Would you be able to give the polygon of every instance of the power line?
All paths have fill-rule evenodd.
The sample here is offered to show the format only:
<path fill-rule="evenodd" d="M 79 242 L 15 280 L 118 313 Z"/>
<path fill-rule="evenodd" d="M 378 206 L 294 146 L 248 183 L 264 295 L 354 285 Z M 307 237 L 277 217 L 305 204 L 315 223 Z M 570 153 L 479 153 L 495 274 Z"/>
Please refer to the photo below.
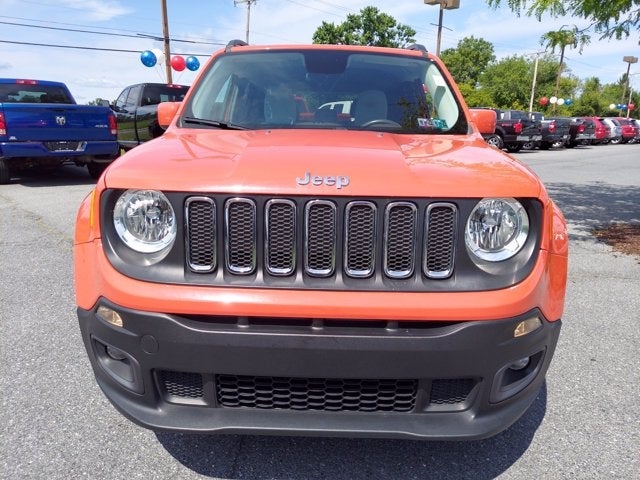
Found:
<path fill-rule="evenodd" d="M 45 43 L 28 42 L 24 42 L 8 40 L 4 40 L 0 39 L 0 43 L 4 43 L 22 45 L 36 46 L 57 48 L 74 49 L 96 51 L 104 51 L 124 53 L 140 53 L 140 50 L 117 49 L 111 48 L 92 47 L 72 45 L 49 44 Z M 179 55 L 193 56 L 208 57 L 209 55 L 204 54 L 190 53 L 182 53 Z"/>
<path fill-rule="evenodd" d="M 134 38 L 147 38 L 159 41 L 163 41 L 164 37 L 157 35 L 138 33 L 134 34 L 123 34 L 104 32 L 67 28 L 46 26 L 4 21 L 0 21 L 0 24 L 12 25 L 17 26 L 42 29 L 80 33 L 86 33 L 100 35 Z M 208 42 L 189 40 L 170 38 L 171 41 L 175 42 L 210 45 L 223 45 L 223 42 Z"/>

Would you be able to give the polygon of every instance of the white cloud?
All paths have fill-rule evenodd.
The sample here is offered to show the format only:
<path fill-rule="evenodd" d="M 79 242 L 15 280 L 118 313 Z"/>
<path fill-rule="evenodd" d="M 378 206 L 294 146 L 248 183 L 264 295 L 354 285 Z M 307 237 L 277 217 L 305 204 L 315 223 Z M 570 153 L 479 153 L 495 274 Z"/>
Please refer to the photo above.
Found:
<path fill-rule="evenodd" d="M 83 11 L 82 15 L 86 20 L 98 22 L 106 21 L 132 13 L 134 10 L 129 7 L 124 6 L 121 2 L 117 1 L 91 0 L 63 0 L 61 3 L 67 7 L 70 8 Z"/>

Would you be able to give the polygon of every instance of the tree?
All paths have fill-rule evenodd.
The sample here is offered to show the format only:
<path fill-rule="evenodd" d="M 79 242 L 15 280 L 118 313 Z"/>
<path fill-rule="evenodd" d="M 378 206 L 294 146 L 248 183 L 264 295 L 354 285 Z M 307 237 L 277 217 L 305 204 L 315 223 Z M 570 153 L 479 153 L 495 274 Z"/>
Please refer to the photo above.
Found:
<path fill-rule="evenodd" d="M 527 16 L 534 16 L 540 21 L 543 14 L 547 13 L 553 16 L 572 16 L 586 19 L 591 22 L 596 32 L 601 33 L 601 38 L 617 38 L 628 37 L 633 29 L 640 30 L 640 0 L 511 0 L 505 0 L 508 6 L 519 15 L 524 12 Z M 503 0 L 486 0 L 489 7 L 498 8 Z"/>
<path fill-rule="evenodd" d="M 443 51 L 440 56 L 455 80 L 459 84 L 468 84 L 472 86 L 476 85 L 481 74 L 491 62 L 495 61 L 494 49 L 493 45 L 489 42 L 483 39 L 477 39 L 472 36 L 466 37 L 459 41 L 456 48 L 450 48 Z"/>
<path fill-rule="evenodd" d="M 515 55 L 503 59 L 496 63 L 490 64 L 480 77 L 479 81 L 481 88 L 488 92 L 493 100 L 493 106 L 501 108 L 525 109 L 529 102 L 532 77 L 532 71 L 530 67 L 531 62 L 522 56 Z"/>
<path fill-rule="evenodd" d="M 337 25 L 323 21 L 321 26 L 317 28 L 312 37 L 313 44 L 335 44 L 376 46 L 402 48 L 415 42 L 416 31 L 407 25 L 400 24 L 390 15 L 381 12 L 375 7 L 369 6 L 362 9 L 359 14 L 348 14 L 345 22 Z"/>
<path fill-rule="evenodd" d="M 555 52 L 556 47 L 560 49 L 560 57 L 557 74 L 556 86 L 553 94 L 557 97 L 559 89 L 561 76 L 562 76 L 565 50 L 568 45 L 571 48 L 578 48 L 580 54 L 584 46 L 589 43 L 590 38 L 574 25 L 572 29 L 567 29 L 563 26 L 560 30 L 548 32 L 542 35 L 540 43 Z M 552 110 L 555 112 L 555 103 Z"/>

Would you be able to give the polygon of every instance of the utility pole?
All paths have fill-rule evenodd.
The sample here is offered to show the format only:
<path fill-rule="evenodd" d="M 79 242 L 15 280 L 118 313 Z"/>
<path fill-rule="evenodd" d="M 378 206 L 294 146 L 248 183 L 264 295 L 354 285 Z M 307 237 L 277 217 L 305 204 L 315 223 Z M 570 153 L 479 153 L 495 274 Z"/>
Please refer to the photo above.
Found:
<path fill-rule="evenodd" d="M 631 64 L 637 63 L 638 61 L 638 57 L 630 56 L 624 56 L 622 60 L 628 64 L 626 75 L 626 81 L 623 88 L 623 92 L 621 102 L 621 104 L 624 104 L 626 94 L 626 90 L 629 86 L 629 75 Z"/>
<path fill-rule="evenodd" d="M 441 39 L 442 35 L 443 21 L 443 14 L 445 9 L 449 10 L 456 9 L 460 7 L 460 0 L 424 0 L 424 3 L 430 5 L 439 5 L 439 15 L 437 39 L 436 56 L 440 56 Z"/>
<path fill-rule="evenodd" d="M 252 3 L 256 3 L 257 0 L 234 0 L 234 6 L 237 6 L 239 4 L 245 4 L 247 5 L 247 9 L 246 28 L 245 40 L 248 45 L 249 41 L 250 21 L 250 15 L 251 5 Z"/>
<path fill-rule="evenodd" d="M 167 84 L 173 83 L 172 80 L 171 66 L 169 30 L 168 24 L 167 11 L 166 0 L 161 0 L 163 27 L 164 50 L 165 58 L 166 78 Z"/>
<path fill-rule="evenodd" d="M 537 52 L 532 55 L 535 55 L 534 69 L 532 85 L 530 98 L 529 109 L 529 117 L 531 118 L 533 107 L 533 103 L 535 94 L 535 90 L 537 79 L 537 75 L 539 59 L 540 54 L 545 52 Z"/>

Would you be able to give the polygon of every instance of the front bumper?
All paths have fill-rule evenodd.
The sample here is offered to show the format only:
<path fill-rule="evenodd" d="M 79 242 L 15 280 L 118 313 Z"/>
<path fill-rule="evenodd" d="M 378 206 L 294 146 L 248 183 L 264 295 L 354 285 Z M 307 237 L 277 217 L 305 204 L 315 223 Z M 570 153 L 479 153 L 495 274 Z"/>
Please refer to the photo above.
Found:
<path fill-rule="evenodd" d="M 183 316 L 125 309 L 102 299 L 92 310 L 77 309 L 83 339 L 99 385 L 109 399 L 126 417 L 147 428 L 170 431 L 407 438 L 440 439 L 481 439 L 499 433 L 518 419 L 535 399 L 555 350 L 561 321 L 547 322 L 537 309 L 515 318 L 464 322 L 383 322 L 294 319 L 263 319 L 247 317 Z M 538 316 L 542 325 L 530 334 L 514 339 L 514 331 L 521 321 Z M 124 326 L 113 327 L 96 314 L 99 305 L 119 313 Z M 513 363 L 529 356 L 529 364 L 518 371 L 509 368 Z"/>

